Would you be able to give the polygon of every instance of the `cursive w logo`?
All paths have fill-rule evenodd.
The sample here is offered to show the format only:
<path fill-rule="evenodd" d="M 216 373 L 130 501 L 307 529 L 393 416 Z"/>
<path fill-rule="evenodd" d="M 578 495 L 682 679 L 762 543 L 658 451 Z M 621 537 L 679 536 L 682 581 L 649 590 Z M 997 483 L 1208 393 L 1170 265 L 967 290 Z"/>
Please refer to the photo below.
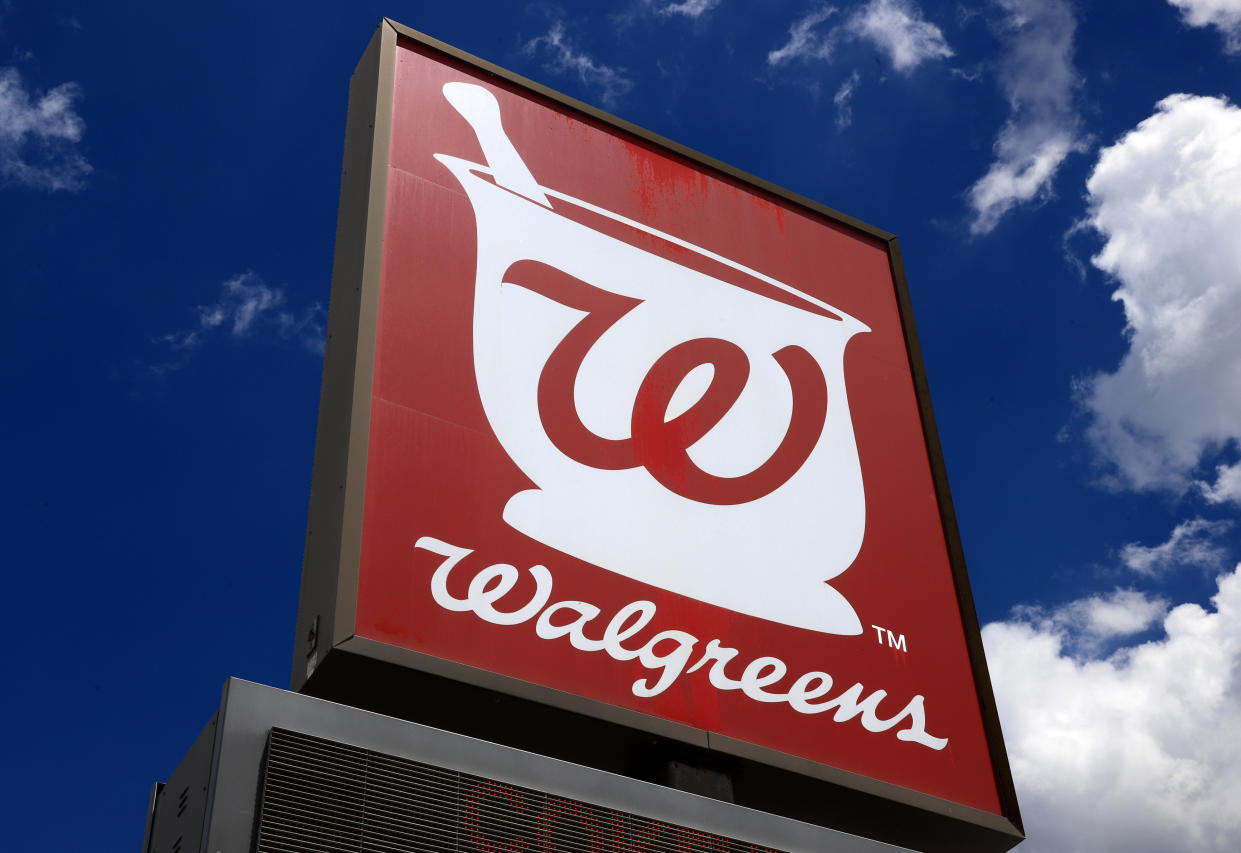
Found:
<path fill-rule="evenodd" d="M 765 496 L 789 480 L 806 461 L 820 437 L 827 413 L 827 389 L 823 374 L 811 355 L 799 346 L 786 346 L 771 355 L 786 374 L 792 392 L 793 412 L 784 437 L 772 456 L 752 471 L 736 476 L 718 476 L 701 469 L 689 455 L 689 449 L 716 427 L 741 396 L 750 376 L 749 360 L 742 347 L 721 338 L 700 338 L 679 343 L 657 359 L 641 381 L 633 406 L 629 438 L 603 438 L 582 423 L 574 401 L 575 386 L 583 361 L 602 336 L 641 302 L 596 288 L 551 266 L 527 259 L 514 263 L 504 276 L 505 282 L 516 284 L 586 314 L 550 354 L 538 383 L 538 409 L 547 436 L 558 450 L 581 464 L 604 470 L 620 470 L 641 466 L 670 491 L 698 502 L 725 505 L 746 503 Z M 685 411 L 666 420 L 675 392 L 695 369 L 710 366 L 711 380 L 702 396 Z"/>

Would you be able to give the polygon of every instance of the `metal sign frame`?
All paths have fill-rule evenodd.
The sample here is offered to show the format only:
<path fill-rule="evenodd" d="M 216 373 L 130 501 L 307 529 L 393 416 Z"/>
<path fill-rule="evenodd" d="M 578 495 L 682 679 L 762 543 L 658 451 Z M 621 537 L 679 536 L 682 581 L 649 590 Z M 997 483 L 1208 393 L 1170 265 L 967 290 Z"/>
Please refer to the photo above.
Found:
<path fill-rule="evenodd" d="M 558 731 L 589 739 L 603 730 L 672 752 L 685 748 L 702 763 L 714 763 L 732 772 L 775 772 L 787 793 L 802 787 L 805 800 L 833 795 L 839 806 L 823 810 L 822 822 L 899 844 L 930 838 L 930 850 L 1007 850 L 1025 837 L 987 668 L 912 312 L 897 237 L 647 131 L 385 18 L 359 63 L 351 82 L 331 299 L 292 680 L 292 689 L 466 730 L 469 714 L 458 712 L 482 701 L 502 703 L 535 729 L 537 720 L 555 720 Z M 402 39 L 578 112 L 609 127 L 886 244 L 961 619 L 1001 807 L 998 815 L 712 733 L 559 691 L 370 640 L 355 633 L 365 486 L 385 212 L 395 61 Z M 534 743 L 514 724 L 509 733 L 528 748 L 615 770 L 604 756 L 562 751 L 550 735 Z M 440 700 L 407 699 L 411 691 L 439 690 Z M 365 682 L 380 676 L 389 683 L 385 691 L 374 691 Z M 503 741 L 505 735 L 470 729 L 468 733 Z M 816 821 L 791 805 L 785 812 Z M 454 710 L 445 714 L 430 707 L 437 703 Z M 849 821 L 849 814 L 877 816 Z"/>
<path fill-rule="evenodd" d="M 574 765 L 503 746 L 230 677 L 224 684 L 220 706 L 169 779 L 153 788 L 143 853 L 265 849 L 258 831 L 263 821 L 266 782 L 272 772 L 270 742 L 275 728 L 290 738 L 306 737 L 328 742 L 327 748 L 377 755 L 389 761 L 417 762 L 474 780 L 515 786 L 603 813 L 614 821 L 628 814 L 663 825 L 651 841 L 630 837 L 625 850 L 684 850 L 783 851 L 787 853 L 910 853 L 904 848 Z M 322 798 L 349 791 L 353 766 L 328 752 L 315 760 L 318 778 L 299 767 L 294 795 L 276 806 L 317 812 L 313 821 L 293 821 L 281 827 L 296 841 L 347 825 L 346 833 L 360 832 L 362 805 L 346 801 L 337 809 L 320 810 Z M 455 812 L 450 791 L 402 790 L 404 779 L 391 779 L 380 772 L 369 779 L 388 792 L 400 791 L 410 797 L 406 801 L 378 798 L 365 806 L 396 823 L 408 819 L 410 804 L 460 823 L 471 816 Z M 523 849 L 519 844 L 489 843 L 463 835 L 451 849 Z M 490 813 L 490 823 L 501 826 L 510 818 L 517 827 L 531 818 L 511 808 Z M 422 823 L 423 843 L 446 849 L 433 824 Z M 607 837 L 615 822 L 593 837 L 579 839 L 583 847 Z M 703 833 L 727 837 L 728 843 L 703 837 Z M 370 832 L 382 832 L 383 821 L 376 821 Z M 463 800 L 468 789 L 455 792 Z"/>

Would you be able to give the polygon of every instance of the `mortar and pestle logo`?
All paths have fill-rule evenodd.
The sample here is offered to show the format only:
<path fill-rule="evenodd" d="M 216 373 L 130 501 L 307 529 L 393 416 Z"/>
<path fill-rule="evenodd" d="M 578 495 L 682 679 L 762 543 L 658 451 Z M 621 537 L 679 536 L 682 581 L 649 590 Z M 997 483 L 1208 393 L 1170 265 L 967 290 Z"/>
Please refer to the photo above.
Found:
<path fill-rule="evenodd" d="M 729 610 L 819 632 L 856 636 L 862 627 L 850 603 L 826 582 L 848 569 L 861 549 L 865 526 L 865 495 L 844 380 L 844 348 L 853 336 L 870 330 L 864 323 L 790 286 L 664 232 L 540 185 L 506 135 L 495 96 L 478 85 L 454 82 L 442 87 L 445 98 L 474 129 L 486 164 L 436 153 L 464 189 L 475 215 L 478 235 L 473 327 L 474 370 L 485 414 L 502 448 L 537 487 L 514 494 L 505 505 L 504 522 L 539 542 L 612 572 Z"/>

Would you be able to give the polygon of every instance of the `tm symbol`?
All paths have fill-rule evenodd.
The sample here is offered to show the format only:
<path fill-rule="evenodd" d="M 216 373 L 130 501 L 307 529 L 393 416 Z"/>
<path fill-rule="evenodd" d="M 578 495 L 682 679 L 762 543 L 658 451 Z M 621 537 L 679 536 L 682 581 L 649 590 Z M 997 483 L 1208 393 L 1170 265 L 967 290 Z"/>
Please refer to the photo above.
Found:
<path fill-rule="evenodd" d="M 870 625 L 876 632 L 878 643 L 903 652 L 908 652 L 906 638 L 904 634 L 895 634 L 892 630 L 875 625 Z"/>

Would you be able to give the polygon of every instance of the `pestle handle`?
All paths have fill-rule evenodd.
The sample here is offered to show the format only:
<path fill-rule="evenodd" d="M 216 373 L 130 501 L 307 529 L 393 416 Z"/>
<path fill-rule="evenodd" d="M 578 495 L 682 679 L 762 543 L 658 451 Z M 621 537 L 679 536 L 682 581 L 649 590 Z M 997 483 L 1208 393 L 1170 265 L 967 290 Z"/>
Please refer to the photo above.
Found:
<path fill-rule="evenodd" d="M 481 86 L 459 82 L 451 82 L 444 85 L 442 90 L 446 99 L 471 126 L 498 185 L 546 207 L 552 206 L 503 129 L 498 101 L 490 92 Z"/>

